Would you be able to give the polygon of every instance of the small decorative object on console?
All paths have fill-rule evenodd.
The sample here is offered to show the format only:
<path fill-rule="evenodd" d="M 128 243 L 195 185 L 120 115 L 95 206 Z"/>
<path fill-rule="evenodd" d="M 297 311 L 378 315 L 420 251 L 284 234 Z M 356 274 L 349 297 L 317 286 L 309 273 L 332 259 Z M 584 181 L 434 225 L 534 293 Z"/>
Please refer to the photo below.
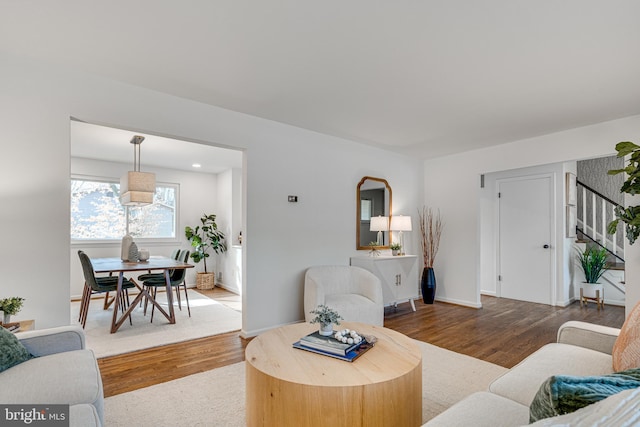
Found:
<path fill-rule="evenodd" d="M 370 248 L 369 255 L 373 257 L 378 256 L 380 255 L 380 251 L 378 249 L 378 243 L 376 242 L 370 242 L 369 245 Z"/>

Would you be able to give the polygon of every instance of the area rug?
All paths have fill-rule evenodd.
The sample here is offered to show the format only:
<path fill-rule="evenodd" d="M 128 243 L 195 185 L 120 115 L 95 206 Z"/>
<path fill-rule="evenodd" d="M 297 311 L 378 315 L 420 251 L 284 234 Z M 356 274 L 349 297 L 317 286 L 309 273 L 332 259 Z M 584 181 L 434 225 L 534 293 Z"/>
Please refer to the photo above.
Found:
<path fill-rule="evenodd" d="M 245 426 L 245 361 L 235 364 L 130 392 L 110 397 L 105 400 L 105 421 L 107 426 L 113 427 L 146 426 L 223 427 Z M 423 422 L 427 421 L 473 392 L 485 390 L 492 381 L 508 370 L 491 363 L 453 352 L 417 340 L 423 354 Z"/>
<path fill-rule="evenodd" d="M 136 307 L 132 313 L 132 325 L 126 320 L 115 334 L 109 333 L 113 313 L 113 309 L 103 310 L 103 298 L 92 300 L 85 328 L 86 342 L 86 347 L 92 349 L 98 358 L 120 354 L 142 349 L 240 330 L 241 326 L 241 313 L 199 293 L 193 289 L 189 289 L 189 299 L 191 311 L 190 318 L 186 308 L 183 292 L 182 310 L 179 310 L 174 294 L 174 302 L 176 317 L 176 324 L 170 324 L 166 318 L 156 310 L 152 324 L 150 320 L 150 307 L 145 317 L 143 307 Z M 79 310 L 79 302 L 73 302 L 71 310 L 71 321 L 77 323 Z M 158 293 L 157 301 L 168 311 L 166 293 Z"/>

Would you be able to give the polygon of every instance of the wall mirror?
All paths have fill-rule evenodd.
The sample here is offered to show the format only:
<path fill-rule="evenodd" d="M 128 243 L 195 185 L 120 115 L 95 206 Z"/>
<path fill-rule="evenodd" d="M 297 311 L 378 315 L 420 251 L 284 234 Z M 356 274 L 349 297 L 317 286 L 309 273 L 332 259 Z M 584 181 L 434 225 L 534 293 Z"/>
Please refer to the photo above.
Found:
<path fill-rule="evenodd" d="M 391 188 L 386 180 L 379 178 L 365 176 L 359 182 L 357 188 L 356 207 L 357 205 L 356 220 L 356 246 L 358 250 L 365 249 L 370 249 L 369 243 L 377 240 L 378 232 L 371 230 L 371 219 L 380 216 L 386 217 L 390 219 L 392 194 Z M 389 230 L 382 232 L 381 240 L 382 244 L 377 247 L 385 249 L 389 247 Z"/>

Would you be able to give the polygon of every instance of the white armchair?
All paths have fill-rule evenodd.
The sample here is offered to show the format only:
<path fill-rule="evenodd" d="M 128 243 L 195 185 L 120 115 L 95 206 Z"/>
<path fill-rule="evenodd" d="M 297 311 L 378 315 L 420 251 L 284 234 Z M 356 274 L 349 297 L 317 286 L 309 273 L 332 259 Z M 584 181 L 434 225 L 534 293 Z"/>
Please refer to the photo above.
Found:
<path fill-rule="evenodd" d="M 309 312 L 319 305 L 324 304 L 337 311 L 347 321 L 355 321 L 379 326 L 383 326 L 384 308 L 381 282 L 374 274 L 360 267 L 348 266 L 315 266 L 308 269 L 305 275 L 304 304 L 305 320 L 310 321 L 314 316 Z"/>

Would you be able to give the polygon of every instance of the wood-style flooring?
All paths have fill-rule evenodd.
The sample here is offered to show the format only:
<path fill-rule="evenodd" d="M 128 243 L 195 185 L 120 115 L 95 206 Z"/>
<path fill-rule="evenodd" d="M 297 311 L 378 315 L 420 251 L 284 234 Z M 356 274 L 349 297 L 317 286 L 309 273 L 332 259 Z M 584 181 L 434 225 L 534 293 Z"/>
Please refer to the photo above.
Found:
<path fill-rule="evenodd" d="M 431 305 L 415 300 L 417 311 L 413 313 L 408 303 L 399 304 L 397 308 L 389 307 L 385 309 L 385 327 L 393 329 L 413 338 L 509 368 L 545 344 L 555 341 L 558 327 L 567 320 L 580 320 L 608 326 L 621 327 L 624 321 L 624 307 L 608 306 L 598 311 L 593 303 L 583 309 L 577 302 L 563 308 L 499 298 L 482 296 L 483 308 L 478 309 L 437 302 Z M 106 397 L 126 392 L 231 364 L 244 360 L 244 350 L 249 341 L 240 338 L 238 331 L 121 355 L 98 359 Z M 200 291 L 215 299 L 233 299 L 233 294 L 216 288 L 210 291 Z"/>

